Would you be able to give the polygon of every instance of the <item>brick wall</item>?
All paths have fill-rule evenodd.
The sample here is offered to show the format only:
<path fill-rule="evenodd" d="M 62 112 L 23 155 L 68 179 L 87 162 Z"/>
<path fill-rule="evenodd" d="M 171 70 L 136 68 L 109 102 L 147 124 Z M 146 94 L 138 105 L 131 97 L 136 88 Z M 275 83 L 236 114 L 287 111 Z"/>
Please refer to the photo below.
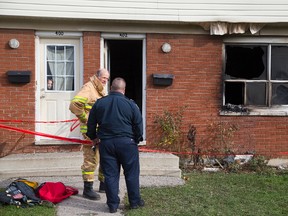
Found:
<path fill-rule="evenodd" d="M 84 32 L 83 35 L 83 40 L 84 60 L 84 83 L 88 81 L 89 77 L 93 76 L 100 66 L 100 33 L 96 32 Z"/>
<path fill-rule="evenodd" d="M 155 134 L 155 129 L 157 125 L 154 122 L 156 114 L 161 114 L 165 110 L 173 111 L 177 110 L 181 107 L 187 106 L 184 112 L 182 130 L 184 132 L 183 139 L 187 146 L 189 144 L 186 137 L 189 129 L 189 124 L 195 125 L 197 130 L 196 141 L 196 146 L 204 149 L 209 145 L 206 141 L 208 136 L 207 127 L 214 122 L 230 123 L 236 125 L 238 128 L 234 135 L 232 150 L 242 154 L 246 151 L 256 151 L 256 153 L 274 156 L 279 152 L 288 152 L 288 117 L 283 117 L 221 116 L 219 114 L 222 102 L 221 84 L 222 62 L 222 41 L 221 37 L 214 36 L 184 35 L 148 34 L 147 39 L 147 120 L 147 142 L 148 146 L 154 144 L 158 138 Z M 153 86 L 152 73 L 174 74 L 175 78 L 172 85 L 168 87 Z M 161 45 L 165 42 L 171 43 L 172 51 L 166 54 L 161 51 Z"/>
<path fill-rule="evenodd" d="M 17 31 L 2 29 L 0 32 L 0 84 L 1 104 L 0 109 L 1 119 L 8 120 L 12 119 L 19 120 L 34 120 L 35 112 L 35 87 L 34 83 L 35 77 L 35 52 L 34 31 L 17 30 Z M 33 137 L 29 135 L 24 135 L 21 133 L 14 132 L 1 129 L 0 131 L 1 155 L 9 153 L 11 151 L 16 152 L 25 151 L 26 146 L 31 144 L 33 141 Z M 12 84 L 8 82 L 6 74 L 8 70 L 26 70 L 31 71 L 31 82 L 26 84 Z M 25 125 L 21 123 L 18 124 L 14 123 L 7 123 L 6 125 L 25 128 L 29 130 L 34 130 L 35 128 L 33 124 Z M 11 49 L 8 44 L 10 39 L 15 38 L 21 43 L 18 49 Z"/>

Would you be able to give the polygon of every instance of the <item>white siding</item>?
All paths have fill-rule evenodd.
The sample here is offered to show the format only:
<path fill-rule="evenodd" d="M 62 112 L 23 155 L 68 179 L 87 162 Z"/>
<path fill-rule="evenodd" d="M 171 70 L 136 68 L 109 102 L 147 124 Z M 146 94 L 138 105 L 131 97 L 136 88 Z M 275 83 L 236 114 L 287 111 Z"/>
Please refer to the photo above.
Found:
<path fill-rule="evenodd" d="M 105 20 L 150 21 L 185 22 L 200 22 L 219 21 L 228 22 L 271 23 L 288 22 L 288 0 L 196 0 L 101 0 L 49 0 L 45 1 L 41 0 L 0 0 L 0 15 L 9 16 L 41 17 L 54 18 L 69 18 L 84 19 Z"/>

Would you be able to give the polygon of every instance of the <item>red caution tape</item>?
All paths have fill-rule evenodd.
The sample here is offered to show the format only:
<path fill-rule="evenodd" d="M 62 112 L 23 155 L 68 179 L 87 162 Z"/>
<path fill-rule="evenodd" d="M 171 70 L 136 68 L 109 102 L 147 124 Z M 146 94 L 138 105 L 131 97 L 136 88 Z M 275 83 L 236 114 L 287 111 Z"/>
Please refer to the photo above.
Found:
<path fill-rule="evenodd" d="M 23 129 L 21 129 L 14 127 L 8 126 L 1 124 L 0 123 L 0 128 L 2 128 L 13 131 L 26 133 L 29 134 L 40 136 L 51 138 L 64 141 L 68 141 L 77 143 L 86 144 L 92 144 L 92 142 L 88 140 L 82 140 L 73 138 L 69 138 L 58 136 L 48 134 L 37 132 L 32 131 Z"/>
<path fill-rule="evenodd" d="M 142 147 L 141 148 L 140 146 L 139 151 L 145 152 L 160 153 L 169 153 L 179 155 L 202 155 L 213 156 L 220 155 L 227 156 L 231 155 L 235 156 L 236 155 L 234 152 L 234 154 L 230 153 L 232 154 L 211 153 L 206 153 L 190 152 L 176 152 L 163 150 L 149 149 Z M 241 155 L 239 154 L 237 154 L 237 155 Z"/>
<path fill-rule="evenodd" d="M 72 124 L 70 128 L 70 132 L 71 132 L 80 125 L 80 120 L 78 123 L 78 120 L 76 121 Z"/>
<path fill-rule="evenodd" d="M 160 153 L 168 153 L 178 155 L 191 155 L 208 156 L 228 156 L 233 155 L 231 156 L 240 155 L 248 155 L 246 154 L 239 154 L 233 153 L 235 154 L 219 153 L 212 153 L 207 152 L 203 153 L 193 152 L 176 152 L 163 150 L 149 149 L 145 147 L 139 147 L 139 151 L 142 152 Z M 288 152 L 277 152 L 279 153 L 275 153 L 275 155 L 288 155 Z M 256 155 L 255 153 L 254 155 Z"/>
<path fill-rule="evenodd" d="M 72 122 L 76 122 L 79 120 L 77 119 L 72 119 L 70 120 L 53 121 L 36 121 L 20 120 L 0 120 L 0 122 L 7 122 L 22 123 L 59 123 Z"/>

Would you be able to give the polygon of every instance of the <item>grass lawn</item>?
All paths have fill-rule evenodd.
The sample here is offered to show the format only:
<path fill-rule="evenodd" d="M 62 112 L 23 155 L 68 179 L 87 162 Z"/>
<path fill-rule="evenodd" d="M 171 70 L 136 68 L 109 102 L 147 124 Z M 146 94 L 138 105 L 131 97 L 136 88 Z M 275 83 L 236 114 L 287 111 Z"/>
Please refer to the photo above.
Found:
<path fill-rule="evenodd" d="M 234 216 L 273 216 L 288 215 L 288 174 L 276 175 L 263 175 L 251 173 L 241 173 L 237 174 L 231 173 L 228 174 L 223 172 L 211 173 L 192 172 L 186 174 L 185 177 L 187 180 L 185 185 L 176 187 L 146 188 L 141 189 L 142 198 L 145 200 L 146 204 L 144 208 L 133 210 L 125 210 L 125 216 L 152 216 L 156 215 L 171 216 L 209 215 Z M 43 206 L 39 206 L 27 208 L 17 208 L 14 206 L 0 206 L 0 216 L 18 216 L 27 215 L 32 216 L 36 215 L 47 216 L 56 216 L 56 208 L 50 208 Z M 125 201 L 127 205 L 127 197 Z"/>
<path fill-rule="evenodd" d="M 142 197 L 146 203 L 145 207 L 137 210 L 129 210 L 125 211 L 125 216 L 171 215 L 187 216 L 194 215 L 207 215 L 247 216 L 261 216 L 268 215 L 266 216 L 288 215 L 288 174 L 278 175 L 261 175 L 250 173 L 235 174 L 231 173 L 206 173 L 194 172 L 186 175 L 188 179 L 185 185 L 171 188 L 145 188 L 141 190 Z"/>
<path fill-rule="evenodd" d="M 6 205 L 4 206 L 0 206 L 0 215 L 3 216 L 43 216 L 56 216 L 56 208 L 49 207 L 43 206 L 38 206 L 23 208 L 17 208 L 16 206 L 10 205 Z"/>

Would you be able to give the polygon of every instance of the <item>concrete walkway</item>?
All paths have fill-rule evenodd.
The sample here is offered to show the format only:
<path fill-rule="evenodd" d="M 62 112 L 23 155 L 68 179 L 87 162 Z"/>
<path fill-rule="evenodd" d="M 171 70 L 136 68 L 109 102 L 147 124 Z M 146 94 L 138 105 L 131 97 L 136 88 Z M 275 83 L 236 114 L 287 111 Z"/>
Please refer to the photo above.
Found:
<path fill-rule="evenodd" d="M 120 208 L 117 213 L 111 214 L 107 205 L 106 204 L 106 197 L 105 193 L 100 193 L 101 199 L 98 201 L 93 201 L 86 199 L 82 198 L 83 188 L 82 176 L 64 176 L 58 177 L 52 176 L 54 177 L 22 177 L 35 182 L 41 183 L 50 181 L 55 182 L 59 181 L 64 183 L 65 185 L 74 187 L 78 189 L 80 194 L 74 195 L 64 200 L 56 205 L 57 209 L 57 216 L 104 216 L 106 215 L 123 216 L 124 202 L 124 197 L 126 193 L 126 188 L 124 178 L 125 177 L 121 176 L 120 183 L 120 191 L 119 195 L 121 202 Z M 179 177 L 163 176 L 140 176 L 140 187 L 150 187 L 173 186 L 182 185 L 185 183 L 184 180 Z M 15 178 L 5 179 L 0 179 L 0 187 L 3 188 L 9 185 Z M 94 186 L 95 189 L 99 188 L 99 184 L 97 181 Z"/>

